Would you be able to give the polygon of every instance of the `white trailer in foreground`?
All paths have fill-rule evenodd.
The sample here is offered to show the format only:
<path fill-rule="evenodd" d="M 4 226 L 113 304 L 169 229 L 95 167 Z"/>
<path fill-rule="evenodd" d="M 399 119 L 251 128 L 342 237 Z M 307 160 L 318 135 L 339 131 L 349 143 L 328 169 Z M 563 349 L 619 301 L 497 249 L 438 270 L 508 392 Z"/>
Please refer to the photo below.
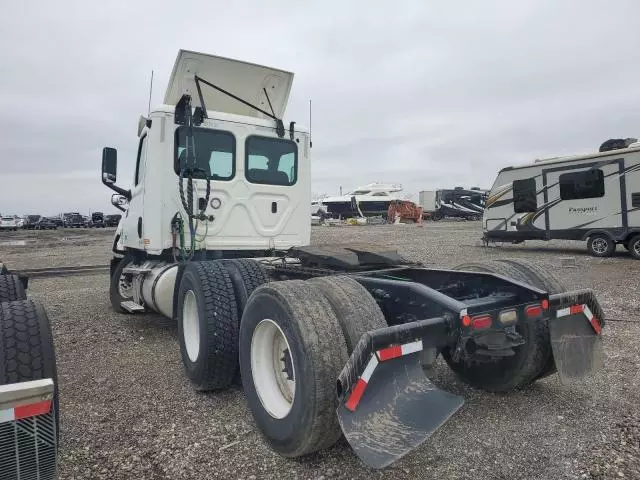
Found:
<path fill-rule="evenodd" d="M 519 242 L 532 239 L 539 240 L 561 239 L 587 241 L 587 248 L 592 255 L 600 257 L 610 256 L 618 244 L 622 244 L 629 252 L 633 258 L 640 259 L 640 145 L 592 154 L 547 159 L 524 165 L 504 168 L 499 172 L 487 199 L 483 219 L 485 241 Z"/>
<path fill-rule="evenodd" d="M 333 445 L 343 433 L 359 457 L 369 466 L 382 468 L 420 445 L 462 405 L 463 398 L 437 389 L 423 373 L 440 354 L 463 380 L 485 390 L 505 392 L 526 385 L 557 371 L 563 380 L 584 376 L 598 366 L 604 315 L 591 291 L 567 292 L 547 272 L 518 261 L 465 265 L 456 270 L 429 269 L 405 261 L 392 249 L 360 244 L 310 246 L 310 140 L 307 130 L 282 120 L 294 75 L 285 71 L 182 50 L 178 56 L 163 104 L 140 120 L 135 175 L 131 190 L 117 186 L 117 150 L 103 149 L 102 182 L 119 194 L 112 202 L 126 210 L 114 237 L 110 295 L 113 308 L 125 314 L 153 310 L 177 321 L 183 370 L 198 391 L 226 389 L 239 374 L 254 421 L 272 448 L 287 457 L 298 457 Z"/>

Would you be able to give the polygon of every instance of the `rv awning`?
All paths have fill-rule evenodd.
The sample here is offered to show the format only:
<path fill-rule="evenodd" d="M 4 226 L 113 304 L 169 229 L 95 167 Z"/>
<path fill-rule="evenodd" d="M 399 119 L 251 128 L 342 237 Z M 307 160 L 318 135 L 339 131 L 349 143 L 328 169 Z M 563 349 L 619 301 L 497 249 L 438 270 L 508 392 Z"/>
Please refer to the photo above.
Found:
<path fill-rule="evenodd" d="M 176 105 L 184 93 L 192 95 L 193 106 L 199 105 L 198 95 L 194 79 L 195 75 L 268 112 L 272 112 L 264 92 L 266 88 L 276 118 L 282 118 L 286 108 L 293 79 L 293 73 L 231 59 L 184 50 L 180 49 L 167 87 L 164 103 L 170 105 Z M 267 119 L 265 115 L 206 85 L 200 84 L 207 110 L 250 116 Z"/>

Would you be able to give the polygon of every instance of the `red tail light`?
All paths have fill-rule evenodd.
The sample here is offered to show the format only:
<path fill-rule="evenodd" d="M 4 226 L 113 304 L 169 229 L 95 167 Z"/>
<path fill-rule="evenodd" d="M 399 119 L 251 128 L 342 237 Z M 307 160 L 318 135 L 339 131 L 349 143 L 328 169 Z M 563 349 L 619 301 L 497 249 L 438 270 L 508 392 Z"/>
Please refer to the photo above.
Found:
<path fill-rule="evenodd" d="M 547 299 L 543 299 L 541 303 L 542 308 L 545 310 L 547 310 L 549 307 L 549 301 Z"/>
<path fill-rule="evenodd" d="M 472 317 L 472 328 L 475 329 L 483 329 L 488 328 L 491 326 L 492 322 L 491 316 L 486 315 L 482 316 Z"/>
<path fill-rule="evenodd" d="M 525 308 L 525 312 L 528 317 L 537 317 L 542 315 L 543 311 L 543 307 L 540 305 L 530 305 Z"/>

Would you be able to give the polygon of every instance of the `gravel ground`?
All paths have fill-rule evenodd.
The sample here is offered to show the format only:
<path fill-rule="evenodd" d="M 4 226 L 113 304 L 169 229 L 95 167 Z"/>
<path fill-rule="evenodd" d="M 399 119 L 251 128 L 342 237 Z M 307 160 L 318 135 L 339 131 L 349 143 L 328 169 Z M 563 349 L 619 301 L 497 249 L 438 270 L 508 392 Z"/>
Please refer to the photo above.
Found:
<path fill-rule="evenodd" d="M 595 259 L 586 255 L 584 244 L 568 242 L 529 242 L 525 245 L 484 248 L 479 247 L 480 224 L 475 222 L 443 222 L 424 226 L 313 227 L 313 243 L 369 242 L 396 246 L 405 257 L 435 266 L 450 266 L 474 259 L 508 257 L 531 258 L 556 272 L 569 288 L 593 288 L 610 320 L 604 331 L 605 370 L 587 380 L 563 387 L 554 375 L 524 390 L 507 395 L 495 395 L 471 389 L 457 380 L 444 364 L 437 365 L 434 381 L 442 388 L 465 397 L 466 405 L 425 444 L 383 472 L 365 469 L 343 440 L 329 450 L 301 459 L 284 459 L 271 451 L 256 429 L 240 388 L 212 394 L 196 394 L 181 371 L 176 327 L 171 322 L 153 314 L 126 316 L 113 313 L 108 302 L 108 278 L 102 274 L 55 278 L 34 278 L 30 283 L 30 294 L 44 303 L 52 320 L 57 350 L 61 399 L 61 426 L 60 479 L 154 479 L 265 478 L 284 479 L 359 478 L 524 479 L 640 478 L 640 347 L 636 340 L 640 332 L 637 316 L 640 305 L 640 263 L 620 252 L 611 259 Z M 62 230 L 54 232 L 0 233 L 0 257 L 11 269 L 108 263 L 112 231 Z M 575 266 L 563 267 L 567 257 L 572 257 Z"/>

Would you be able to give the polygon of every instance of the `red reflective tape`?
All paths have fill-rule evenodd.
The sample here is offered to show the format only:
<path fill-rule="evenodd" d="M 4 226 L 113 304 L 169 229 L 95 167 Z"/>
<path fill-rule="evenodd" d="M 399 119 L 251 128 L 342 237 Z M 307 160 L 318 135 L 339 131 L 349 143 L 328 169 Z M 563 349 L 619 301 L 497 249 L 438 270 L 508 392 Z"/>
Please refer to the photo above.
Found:
<path fill-rule="evenodd" d="M 581 305 L 572 305 L 570 308 L 570 314 L 576 314 L 583 313 L 583 306 Z"/>
<path fill-rule="evenodd" d="M 379 349 L 377 353 L 380 361 L 384 361 L 396 358 L 402 356 L 402 346 L 398 345 L 399 346 L 394 346 L 385 348 L 380 350 Z"/>
<path fill-rule="evenodd" d="M 596 317 L 592 316 L 592 317 L 590 320 L 592 327 L 597 335 L 600 335 L 602 330 L 602 328 Z"/>
<path fill-rule="evenodd" d="M 368 383 L 361 378 L 359 378 L 345 403 L 345 408 L 353 412 L 354 412 L 362 397 Z"/>
<path fill-rule="evenodd" d="M 51 400 L 47 400 L 27 405 L 19 406 L 15 407 L 14 410 L 15 419 L 17 420 L 45 414 L 51 412 Z"/>

